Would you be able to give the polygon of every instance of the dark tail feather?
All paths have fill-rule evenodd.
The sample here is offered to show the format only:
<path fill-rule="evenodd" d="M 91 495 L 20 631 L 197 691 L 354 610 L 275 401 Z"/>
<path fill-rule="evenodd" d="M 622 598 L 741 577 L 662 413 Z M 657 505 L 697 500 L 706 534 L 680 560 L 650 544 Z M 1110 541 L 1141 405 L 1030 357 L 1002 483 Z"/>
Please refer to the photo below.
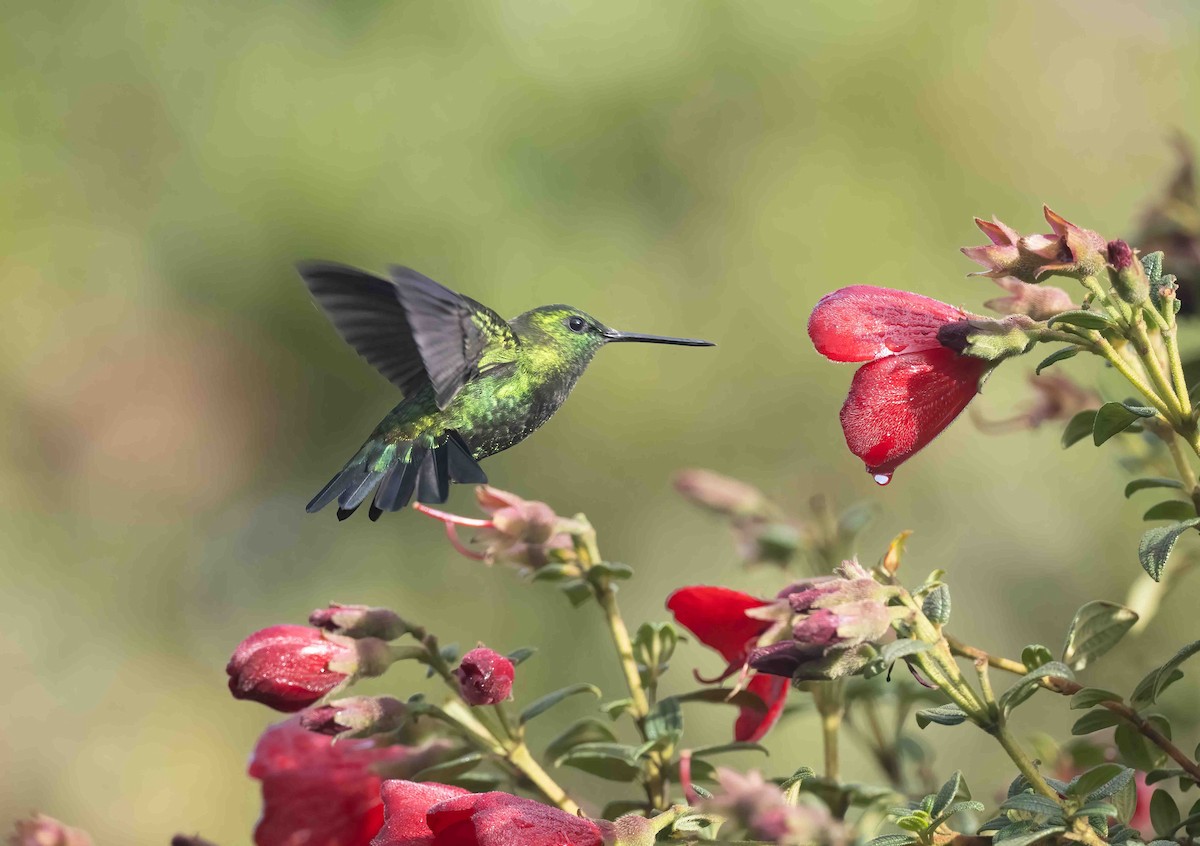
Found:
<path fill-rule="evenodd" d="M 381 469 L 377 469 L 382 451 L 377 443 L 370 443 L 312 499 L 305 510 L 312 513 L 337 500 L 339 506 L 337 514 L 339 520 L 345 520 L 375 493 L 369 509 L 370 520 L 377 520 L 383 513 L 402 510 L 414 497 L 422 503 L 439 504 L 448 500 L 450 482 L 469 484 L 487 484 L 487 476 L 472 456 L 470 447 L 458 432 L 450 431 L 443 442 L 432 449 L 417 445 L 397 444 L 392 461 Z"/>
<path fill-rule="evenodd" d="M 473 457 L 470 448 L 460 434 L 456 430 L 451 430 L 442 450 L 447 453 L 447 457 L 449 477 L 452 481 L 462 484 L 487 484 L 488 479 L 483 470 Z"/>

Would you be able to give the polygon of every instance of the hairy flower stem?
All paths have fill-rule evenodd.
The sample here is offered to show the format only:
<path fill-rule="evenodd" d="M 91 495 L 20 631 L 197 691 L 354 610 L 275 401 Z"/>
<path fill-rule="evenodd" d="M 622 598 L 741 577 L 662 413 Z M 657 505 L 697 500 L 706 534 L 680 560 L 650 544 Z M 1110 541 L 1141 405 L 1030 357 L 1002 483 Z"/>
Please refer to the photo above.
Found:
<path fill-rule="evenodd" d="M 822 715 L 821 721 L 824 752 L 824 776 L 835 783 L 840 780 L 839 767 L 839 733 L 842 722 L 843 713 L 840 709 L 832 713 Z"/>
<path fill-rule="evenodd" d="M 1131 369 L 1129 365 L 1108 340 L 1103 337 L 1099 332 L 1092 332 L 1092 339 L 1100 351 L 1101 356 L 1107 361 L 1136 389 L 1141 393 L 1172 427 L 1177 427 L 1180 423 L 1177 411 L 1168 406 L 1153 388 L 1148 385 Z"/>
<path fill-rule="evenodd" d="M 1193 412 L 1190 396 L 1184 372 L 1178 343 L 1175 312 L 1172 304 L 1168 303 L 1167 316 L 1162 322 L 1166 324 L 1164 329 L 1160 324 L 1160 330 L 1163 336 L 1169 367 L 1177 396 L 1186 415 L 1190 418 Z M 1162 318 L 1156 309 L 1147 308 L 1155 317 Z"/>
<path fill-rule="evenodd" d="M 1194 778 L 1200 782 L 1200 764 L 1190 758 L 1134 709 L 1122 701 L 1106 701 L 1098 704 L 1119 716 L 1158 747 Z M 1026 675 L 1027 669 L 1022 662 L 993 655 L 952 638 L 948 638 L 951 648 L 955 654 L 977 661 L 983 661 L 995 668 L 1018 675 Z M 1051 691 L 1067 696 L 1072 696 L 1084 687 L 1080 684 L 1066 679 L 1050 677 L 1042 680 L 1041 685 Z"/>
<path fill-rule="evenodd" d="M 616 588 L 609 577 L 589 579 L 596 599 L 603 611 L 631 698 L 631 710 L 638 732 L 644 741 L 649 740 L 644 727 L 650 712 L 650 701 L 642 682 L 629 633 L 620 611 L 616 595 Z M 584 514 L 577 514 L 574 519 L 581 527 L 571 534 L 577 558 L 584 574 L 603 560 L 600 554 L 595 530 Z M 648 755 L 645 791 L 653 809 L 664 810 L 667 805 L 665 768 L 667 762 L 661 750 L 654 750 Z"/>
<path fill-rule="evenodd" d="M 989 733 L 997 740 L 1025 778 L 1037 793 L 1041 794 L 1058 802 L 1060 798 L 1057 792 L 1046 781 L 1037 768 L 1033 761 L 1025 752 L 1013 736 L 1004 719 L 1002 717 Z"/>

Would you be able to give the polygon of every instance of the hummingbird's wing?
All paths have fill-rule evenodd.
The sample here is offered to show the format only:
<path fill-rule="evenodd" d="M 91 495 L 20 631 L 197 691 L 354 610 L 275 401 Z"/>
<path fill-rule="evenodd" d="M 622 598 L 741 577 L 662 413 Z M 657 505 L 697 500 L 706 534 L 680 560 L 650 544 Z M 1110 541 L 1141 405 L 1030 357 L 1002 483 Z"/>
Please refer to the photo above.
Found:
<path fill-rule="evenodd" d="M 391 267 L 392 282 L 349 266 L 328 262 L 305 262 L 297 266 L 311 293 L 345 341 L 407 396 L 428 384 L 433 387 L 439 408 L 444 408 L 466 382 L 491 366 L 514 361 L 518 341 L 505 321 L 489 309 L 407 268 Z"/>

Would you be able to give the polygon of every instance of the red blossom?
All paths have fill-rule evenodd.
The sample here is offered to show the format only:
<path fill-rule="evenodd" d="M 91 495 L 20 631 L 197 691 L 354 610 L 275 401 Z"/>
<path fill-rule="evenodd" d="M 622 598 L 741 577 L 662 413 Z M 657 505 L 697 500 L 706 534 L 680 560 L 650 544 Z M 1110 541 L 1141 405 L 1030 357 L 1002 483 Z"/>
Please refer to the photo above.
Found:
<path fill-rule="evenodd" d="M 994 362 L 962 354 L 938 340 L 954 340 L 946 328 L 963 326 L 974 317 L 952 306 L 916 294 L 866 286 L 851 286 L 822 297 L 810 317 L 808 330 L 817 351 L 834 361 L 867 363 L 857 371 L 839 417 L 848 446 L 880 483 L 886 483 L 896 468 L 934 439 L 967 407 Z"/>
<path fill-rule="evenodd" d="M 350 674 L 349 670 L 337 671 L 356 665 L 357 657 L 354 641 L 342 637 L 326 635 L 314 628 L 295 625 L 277 625 L 255 632 L 238 645 L 226 668 L 229 677 L 229 688 L 235 698 L 255 700 L 283 712 L 296 712 L 317 701 L 343 683 Z M 331 669 L 331 663 L 337 666 L 339 670 Z"/>
<path fill-rule="evenodd" d="M 382 793 L 386 820 L 371 846 L 602 846 L 606 833 L 614 832 L 614 825 L 605 821 L 592 821 L 534 801 L 499 792 L 469 794 L 458 788 L 435 784 L 392 780 L 384 783 Z"/>
<path fill-rule="evenodd" d="M 514 676 L 514 665 L 509 659 L 492 650 L 480 646 L 464 655 L 455 673 L 464 701 L 473 706 L 494 705 L 511 698 Z"/>
<path fill-rule="evenodd" d="M 379 830 L 385 816 L 380 794 L 382 779 L 371 770 L 372 764 L 395 764 L 414 754 L 406 747 L 378 747 L 366 740 L 338 740 L 303 729 L 299 715 L 268 728 L 260 738 L 254 750 L 248 772 L 262 783 L 263 811 L 254 833 L 255 846 L 366 846 Z"/>
<path fill-rule="evenodd" d="M 707 586 L 688 586 L 675 591 L 667 600 L 667 606 L 679 624 L 691 631 L 702 643 L 720 653 L 728 665 L 722 678 L 742 670 L 757 639 L 771 627 L 771 622 L 747 616 L 748 612 L 774 603 L 723 587 Z M 750 677 L 745 690 L 763 701 L 763 708 L 741 707 L 734 726 L 734 736 L 737 741 L 756 741 L 764 737 L 782 713 L 789 687 L 786 679 L 756 674 Z"/>

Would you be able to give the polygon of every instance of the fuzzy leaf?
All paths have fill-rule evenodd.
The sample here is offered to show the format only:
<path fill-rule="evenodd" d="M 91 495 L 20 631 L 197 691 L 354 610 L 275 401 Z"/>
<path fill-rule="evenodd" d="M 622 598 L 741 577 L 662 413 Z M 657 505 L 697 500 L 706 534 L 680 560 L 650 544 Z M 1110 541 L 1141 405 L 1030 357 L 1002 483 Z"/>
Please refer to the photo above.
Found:
<path fill-rule="evenodd" d="M 877 837 L 867 842 L 866 846 L 904 846 L 916 842 L 916 838 L 907 834 L 889 834 Z"/>
<path fill-rule="evenodd" d="M 1049 678 L 1061 678 L 1073 681 L 1074 675 L 1068 666 L 1059 662 L 1052 661 L 1042 665 L 1031 671 L 1024 676 L 1000 697 L 999 705 L 1004 713 L 1008 713 L 1035 693 L 1042 680 Z"/>
<path fill-rule="evenodd" d="M 1091 802 L 1106 799 L 1115 794 L 1133 778 L 1134 771 L 1117 763 L 1106 763 L 1092 768 L 1071 781 L 1067 791 L 1069 795 L 1084 798 Z"/>
<path fill-rule="evenodd" d="M 959 725 L 967 719 L 967 715 L 955 704 L 946 704 L 935 708 L 923 709 L 919 711 L 915 715 L 919 728 L 923 729 L 932 723 L 948 726 Z"/>
<path fill-rule="evenodd" d="M 506 656 L 515 666 L 520 664 L 532 657 L 537 652 L 536 648 L 530 647 L 524 647 L 513 651 Z"/>
<path fill-rule="evenodd" d="M 1159 581 L 1168 559 L 1176 542 L 1184 533 L 1200 524 L 1200 518 L 1195 518 L 1161 527 L 1152 528 L 1143 534 L 1138 550 L 1139 561 L 1145 570 L 1155 581 Z"/>
<path fill-rule="evenodd" d="M 940 788 L 934 799 L 930 812 L 934 816 L 941 814 L 955 799 L 962 785 L 962 771 L 956 771 Z"/>
<path fill-rule="evenodd" d="M 1137 421 L 1155 416 L 1157 412 L 1152 408 L 1117 402 L 1106 402 L 1096 413 L 1092 431 L 1094 444 L 1098 447 L 1115 435 L 1126 429 Z"/>
<path fill-rule="evenodd" d="M 1089 734 L 1104 729 L 1110 728 L 1121 723 L 1121 718 L 1113 712 L 1103 709 L 1097 709 L 1081 716 L 1071 728 L 1071 734 L 1077 736 Z"/>
<path fill-rule="evenodd" d="M 949 622 L 951 611 L 951 597 L 949 587 L 944 583 L 932 589 L 926 596 L 922 605 L 922 611 L 931 622 L 940 625 L 945 625 Z"/>
<path fill-rule="evenodd" d="M 624 782 L 630 782 L 637 778 L 640 774 L 635 747 L 617 743 L 596 742 L 577 745 L 558 758 L 555 762 L 556 766 L 569 766 L 608 780 Z"/>
<path fill-rule="evenodd" d="M 1020 793 L 1008 798 L 1000 807 L 1003 810 L 1012 810 L 1036 814 L 1050 818 L 1061 818 L 1062 808 L 1058 803 L 1048 797 L 1033 793 Z"/>
<path fill-rule="evenodd" d="M 1084 410 L 1073 416 L 1064 429 L 1061 439 L 1063 448 L 1068 448 L 1092 434 L 1095 419 L 1097 414 L 1096 410 Z"/>
<path fill-rule="evenodd" d="M 1133 699 L 1144 702 L 1148 704 L 1156 702 L 1158 697 L 1166 687 L 1182 676 L 1182 672 L 1179 668 L 1187 659 L 1200 652 L 1200 639 L 1183 647 L 1167 662 L 1149 673 L 1139 684 L 1133 695 Z"/>
<path fill-rule="evenodd" d="M 682 713 L 678 700 L 674 698 L 668 697 L 658 702 L 645 720 L 644 729 L 647 739 L 653 741 L 668 735 L 678 735 L 683 732 L 684 722 Z"/>
<path fill-rule="evenodd" d="M 610 742 L 616 742 L 617 738 L 607 725 L 594 717 L 588 717 L 575 722 L 555 738 L 549 742 L 544 753 L 545 759 L 552 761 L 556 760 L 573 748 L 583 743 Z"/>
<path fill-rule="evenodd" d="M 523 725 L 558 704 L 565 699 L 571 696 L 583 693 L 590 693 L 598 698 L 602 695 L 600 689 L 591 684 L 583 683 L 578 683 L 560 689 L 544 696 L 533 702 L 520 713 L 519 722 Z"/>
<path fill-rule="evenodd" d="M 749 751 L 757 751 L 769 756 L 769 751 L 763 746 L 757 743 L 742 741 L 738 741 L 715 745 L 696 748 L 691 751 L 693 759 L 732 752 Z"/>
<path fill-rule="evenodd" d="M 736 694 L 729 688 L 710 687 L 699 689 L 672 697 L 678 702 L 703 702 L 717 704 L 726 704 L 753 709 L 759 711 L 765 711 L 766 707 L 761 698 L 756 695 L 745 690 L 740 690 Z"/>
<path fill-rule="evenodd" d="M 1087 709 L 1104 702 L 1122 702 L 1122 697 L 1118 694 L 1098 688 L 1084 688 L 1071 697 L 1070 708 L 1074 710 Z"/>
<path fill-rule="evenodd" d="M 1097 312 L 1082 310 L 1073 310 L 1060 313 L 1050 319 L 1049 324 L 1064 323 L 1089 329 L 1100 330 L 1115 328 L 1113 322 L 1107 317 Z"/>
<path fill-rule="evenodd" d="M 1146 521 L 1160 520 L 1183 521 L 1197 517 L 1196 508 L 1193 503 L 1180 500 L 1168 500 L 1157 503 L 1145 512 L 1142 519 Z"/>
<path fill-rule="evenodd" d="M 1155 832 L 1169 838 L 1182 819 L 1181 814 L 1175 801 L 1168 792 L 1162 789 L 1158 789 L 1153 793 L 1150 803 L 1150 816 Z"/>
<path fill-rule="evenodd" d="M 1130 498 L 1132 494 L 1142 490 L 1158 488 L 1167 488 L 1183 490 L 1185 486 L 1179 481 L 1174 479 L 1161 477 L 1148 477 L 1131 480 L 1126 486 L 1124 492 L 1125 498 Z"/>
<path fill-rule="evenodd" d="M 1115 603 L 1097 600 L 1085 604 L 1076 612 L 1069 629 L 1063 651 L 1062 661 L 1074 670 L 1081 670 L 1112 648 L 1138 620 L 1138 615 L 1130 609 Z"/>
<path fill-rule="evenodd" d="M 1039 375 L 1045 369 L 1056 363 L 1073 357 L 1079 353 L 1081 348 L 1077 346 L 1068 346 L 1056 350 L 1040 362 L 1035 369 L 1035 375 Z"/>
<path fill-rule="evenodd" d="M 480 752 L 471 752 L 463 756 L 428 767 L 413 775 L 410 780 L 416 782 L 432 781 L 439 782 L 445 782 L 456 778 L 472 770 L 482 762 L 484 755 Z"/>

